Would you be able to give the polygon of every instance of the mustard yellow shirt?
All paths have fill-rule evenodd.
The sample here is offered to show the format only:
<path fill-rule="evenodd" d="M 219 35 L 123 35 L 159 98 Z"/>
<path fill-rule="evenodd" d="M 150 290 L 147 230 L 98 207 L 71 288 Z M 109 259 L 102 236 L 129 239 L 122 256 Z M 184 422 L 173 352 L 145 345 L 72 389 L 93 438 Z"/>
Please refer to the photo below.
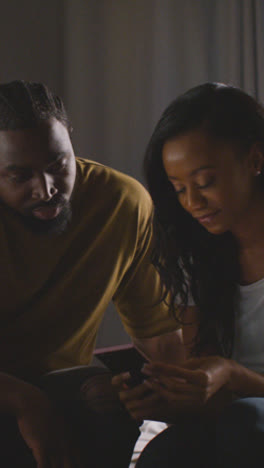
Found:
<path fill-rule="evenodd" d="M 0 205 L 0 324 L 0 370 L 24 377 L 35 376 L 50 370 L 90 363 L 98 329 L 107 305 L 113 300 L 128 334 L 137 338 L 150 337 L 171 331 L 177 328 L 175 321 L 169 317 L 165 304 L 156 304 L 160 294 L 159 277 L 150 261 L 152 234 L 151 220 L 152 204 L 147 192 L 139 182 L 126 175 L 92 161 L 77 158 L 77 176 L 72 199 L 73 216 L 69 227 L 62 235 L 51 237 L 37 235 L 27 229 L 16 214 L 4 205 Z"/>

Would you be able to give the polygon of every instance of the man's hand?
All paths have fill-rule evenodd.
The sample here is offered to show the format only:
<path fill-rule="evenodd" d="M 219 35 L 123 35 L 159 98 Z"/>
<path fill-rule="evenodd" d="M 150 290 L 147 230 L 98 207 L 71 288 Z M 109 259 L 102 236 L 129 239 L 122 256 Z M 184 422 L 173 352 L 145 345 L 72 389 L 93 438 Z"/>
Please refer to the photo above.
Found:
<path fill-rule="evenodd" d="M 62 419 L 56 412 L 52 404 L 43 392 L 36 388 L 31 393 L 30 398 L 27 397 L 17 416 L 17 421 L 20 432 L 25 442 L 32 451 L 34 457 L 37 463 L 37 468 L 77 468 L 82 467 L 77 450 L 73 449 L 73 443 L 72 439 L 69 435 Z"/>

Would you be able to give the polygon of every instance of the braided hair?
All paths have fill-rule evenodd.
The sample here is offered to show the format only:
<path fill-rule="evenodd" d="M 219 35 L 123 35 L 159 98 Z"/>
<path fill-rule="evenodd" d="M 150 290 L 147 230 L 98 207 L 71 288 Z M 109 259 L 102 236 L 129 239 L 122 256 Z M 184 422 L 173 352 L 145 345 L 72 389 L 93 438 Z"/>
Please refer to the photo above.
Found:
<path fill-rule="evenodd" d="M 16 130 L 36 127 L 42 120 L 46 120 L 51 118 L 55 118 L 63 124 L 70 132 L 71 128 L 68 116 L 61 98 L 54 94 L 45 84 L 34 82 L 29 82 L 21 80 L 17 80 L 4 84 L 0 84 L 0 130 Z"/>

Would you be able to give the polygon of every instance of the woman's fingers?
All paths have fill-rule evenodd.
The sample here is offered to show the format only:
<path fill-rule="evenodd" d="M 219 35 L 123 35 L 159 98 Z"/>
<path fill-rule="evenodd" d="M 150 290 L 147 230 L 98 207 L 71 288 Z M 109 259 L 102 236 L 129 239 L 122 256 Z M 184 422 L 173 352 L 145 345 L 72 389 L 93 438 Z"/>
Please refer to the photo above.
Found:
<path fill-rule="evenodd" d="M 130 414 L 135 420 L 140 421 L 146 419 L 153 419 L 157 411 L 160 407 L 160 395 L 156 393 L 149 392 L 147 396 L 143 399 L 133 400 L 128 400 L 126 406 Z"/>
<path fill-rule="evenodd" d="M 147 375 L 152 375 L 154 374 L 159 375 L 161 374 L 180 378 L 181 379 L 185 379 L 186 376 L 191 376 L 194 371 L 195 370 L 185 369 L 184 367 L 173 365 L 166 364 L 158 362 L 153 362 L 155 363 L 145 363 L 142 369 L 142 372 Z"/>
<path fill-rule="evenodd" d="M 149 364 L 144 364 L 143 371 L 146 375 L 159 378 L 161 376 L 170 376 L 178 380 L 179 383 L 187 382 L 204 386 L 207 385 L 207 378 L 206 374 L 203 370 L 197 369 L 193 370 L 184 368 L 179 366 L 167 365 L 160 363 L 153 363 Z"/>
<path fill-rule="evenodd" d="M 138 408 L 147 408 L 151 407 L 155 404 L 160 400 L 160 398 L 159 394 L 152 392 L 151 393 L 149 392 L 147 396 L 143 399 L 136 399 L 128 401 L 127 406 L 130 409 L 128 410 L 132 410 Z"/>
<path fill-rule="evenodd" d="M 150 389 L 157 394 L 164 400 L 168 402 L 173 402 L 173 405 L 180 409 L 186 406 L 186 404 L 194 406 L 199 406 L 205 402 L 207 397 L 206 392 L 199 387 L 195 388 L 191 386 L 186 387 L 185 391 L 180 391 L 176 390 L 173 384 L 166 379 L 165 378 L 162 382 L 152 381 L 151 380 L 147 383 Z"/>
<path fill-rule="evenodd" d="M 151 385 L 152 382 L 156 383 L 162 387 L 167 389 L 178 394 L 179 393 L 186 394 L 190 394 L 202 391 L 202 387 L 199 385 L 187 382 L 188 381 L 180 381 L 176 378 L 164 376 L 159 376 L 159 378 L 155 379 L 150 379 L 145 383 Z"/>
<path fill-rule="evenodd" d="M 121 374 L 115 375 L 112 379 L 112 384 L 117 391 L 122 391 L 120 390 L 124 389 L 128 388 L 128 382 L 130 378 L 131 377 L 129 372 L 126 372 Z"/>
<path fill-rule="evenodd" d="M 159 379 L 150 379 L 146 381 L 146 385 L 151 389 L 152 389 L 160 394 L 164 395 L 166 392 L 164 394 L 163 390 L 165 390 L 175 394 L 175 397 L 179 398 L 182 396 L 187 397 L 190 395 L 202 394 L 203 390 L 201 387 L 186 383 L 184 384 L 180 384 L 172 378 L 168 377 L 161 377 L 161 375 Z"/>
<path fill-rule="evenodd" d="M 127 401 L 134 400 L 144 399 L 150 392 L 149 388 L 146 386 L 144 382 L 142 384 L 138 385 L 135 387 L 126 389 L 122 391 L 120 391 L 119 395 L 122 402 L 126 404 Z"/>

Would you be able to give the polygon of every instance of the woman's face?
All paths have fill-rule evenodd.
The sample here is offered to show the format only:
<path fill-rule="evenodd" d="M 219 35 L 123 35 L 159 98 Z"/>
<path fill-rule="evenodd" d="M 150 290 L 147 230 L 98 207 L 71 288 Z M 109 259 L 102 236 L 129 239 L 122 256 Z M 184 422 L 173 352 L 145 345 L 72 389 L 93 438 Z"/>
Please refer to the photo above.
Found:
<path fill-rule="evenodd" d="M 169 180 L 172 184 L 177 194 L 179 202 L 186 211 L 209 231 L 214 234 L 220 234 L 229 230 L 236 230 L 237 226 L 244 223 L 255 199 L 257 170 L 249 153 L 239 158 L 239 150 L 236 145 L 229 142 L 225 142 L 210 136 L 204 130 L 198 129 L 169 140 L 164 144 L 162 154 L 163 164 Z"/>

